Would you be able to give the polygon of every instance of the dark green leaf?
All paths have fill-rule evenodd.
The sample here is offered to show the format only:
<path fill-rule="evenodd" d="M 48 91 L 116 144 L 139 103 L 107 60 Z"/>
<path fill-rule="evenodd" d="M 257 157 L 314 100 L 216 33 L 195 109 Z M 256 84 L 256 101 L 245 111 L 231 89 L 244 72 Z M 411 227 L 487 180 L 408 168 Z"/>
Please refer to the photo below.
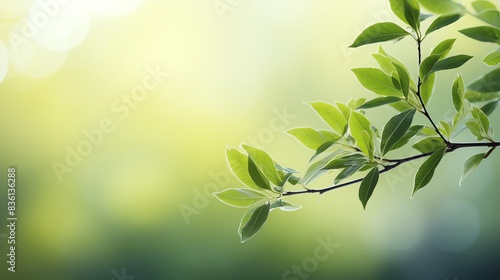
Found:
<path fill-rule="evenodd" d="M 482 161 L 484 159 L 485 153 L 481 153 L 473 156 L 472 156 L 465 161 L 464 166 L 464 170 L 462 175 L 460 181 L 459 185 L 461 185 L 462 181 L 471 173 L 475 170 Z"/>
<path fill-rule="evenodd" d="M 324 152 L 326 151 L 336 143 L 332 141 L 333 142 L 327 142 L 322 145 L 319 147 L 318 148 L 315 153 L 311 158 L 310 161 L 312 161 L 313 160 Z"/>
<path fill-rule="evenodd" d="M 441 160 L 445 154 L 447 148 L 441 148 L 437 150 L 421 165 L 416 174 L 414 187 L 412 195 L 414 195 L 416 192 L 424 187 L 429 183 L 433 176 L 435 171 Z"/>
<path fill-rule="evenodd" d="M 369 120 L 362 114 L 355 111 L 351 111 L 351 116 L 349 120 L 349 126 L 351 135 L 356 141 L 356 143 L 360 150 L 371 159 L 373 159 L 374 146 L 373 141 L 371 130 L 371 125 Z"/>
<path fill-rule="evenodd" d="M 448 14 L 461 12 L 465 10 L 465 8 L 461 5 L 453 1 L 449 0 L 419 0 L 420 4 L 425 8 L 431 12 L 439 14 Z"/>
<path fill-rule="evenodd" d="M 359 192 L 358 196 L 365 209 L 368 201 L 370 198 L 378 182 L 379 178 L 379 171 L 377 166 L 376 166 L 364 177 L 360 185 Z"/>
<path fill-rule="evenodd" d="M 355 48 L 363 45 L 393 40 L 400 39 L 411 34 L 396 24 L 389 22 L 380 22 L 382 23 L 377 23 L 368 27 L 358 36 L 350 47 Z"/>
<path fill-rule="evenodd" d="M 441 59 L 447 56 L 448 54 L 451 50 L 456 40 L 456 38 L 451 38 L 453 39 L 447 39 L 441 42 L 432 50 L 431 55 L 439 55 Z"/>
<path fill-rule="evenodd" d="M 413 125 L 415 126 L 411 126 L 405 134 L 399 141 L 395 143 L 391 150 L 395 150 L 402 147 L 408 143 L 415 135 L 422 130 L 423 126 L 421 125 Z"/>
<path fill-rule="evenodd" d="M 478 102 L 491 100 L 500 98 L 500 92 L 480 93 L 482 92 L 474 91 L 466 91 L 465 96 L 466 99 L 471 102 Z"/>
<path fill-rule="evenodd" d="M 418 31 L 420 26 L 420 7 L 417 1 L 413 0 L 389 0 L 391 8 L 395 15 L 414 29 L 412 30 Z"/>
<path fill-rule="evenodd" d="M 351 165 L 342 170 L 336 177 L 334 181 L 334 184 L 337 184 L 343 180 L 348 178 L 361 169 L 364 165 L 364 163 L 355 163 Z"/>
<path fill-rule="evenodd" d="M 500 33 L 500 29 L 488 26 L 477 26 L 479 27 L 474 27 L 461 30 L 459 30 L 459 32 L 471 38 L 479 41 L 486 42 L 499 43 Z"/>
<path fill-rule="evenodd" d="M 488 117 L 491 113 L 495 112 L 494 111 L 497 107 L 500 100 L 499 100 L 492 102 L 488 103 L 482 107 L 481 108 L 481 109 Z"/>
<path fill-rule="evenodd" d="M 382 134 L 381 143 L 380 147 L 382 155 L 384 155 L 391 150 L 396 143 L 403 137 L 408 130 L 412 122 L 414 115 L 416 111 L 415 109 L 411 109 L 403 112 L 391 118 L 385 126 Z"/>
<path fill-rule="evenodd" d="M 343 135 L 347 129 L 346 124 L 347 126 L 347 120 L 344 116 L 342 112 L 335 106 L 331 104 L 324 102 L 318 101 L 320 102 L 311 102 L 310 104 L 319 116 L 336 132 L 341 135 Z"/>
<path fill-rule="evenodd" d="M 433 74 L 428 75 L 426 79 L 422 82 L 421 89 L 421 95 L 422 99 L 424 102 L 424 104 L 427 104 L 429 101 L 431 97 L 434 90 L 435 80 L 435 73 L 431 73 Z"/>
<path fill-rule="evenodd" d="M 460 14 L 450 14 L 448 15 L 444 15 L 440 16 L 433 21 L 429 27 L 426 32 L 426 36 L 427 35 L 435 31 L 453 23 L 460 19 L 463 16 Z"/>
<path fill-rule="evenodd" d="M 353 165 L 369 163 L 366 157 L 362 154 L 358 153 L 353 153 L 355 154 L 351 154 L 342 156 L 335 158 L 322 167 L 323 170 L 326 170 L 341 169 L 349 167 Z"/>
<path fill-rule="evenodd" d="M 269 181 L 258 167 L 251 157 L 249 155 L 248 160 L 248 171 L 250 175 L 251 178 L 259 188 L 263 189 L 267 189 L 271 190 L 271 187 Z"/>
<path fill-rule="evenodd" d="M 316 130 L 312 128 L 306 127 L 301 128 L 294 128 L 286 131 L 293 136 L 302 144 L 308 148 L 313 150 L 317 150 L 322 144 L 329 142 L 333 142 L 341 138 L 341 136 L 329 131 L 321 130 Z"/>
<path fill-rule="evenodd" d="M 406 99 L 408 96 L 409 89 L 410 83 L 410 78 L 409 74 L 405 68 L 401 65 L 398 63 L 393 62 L 394 65 L 397 71 L 399 79 L 399 83 L 404 96 L 405 96 Z"/>
<path fill-rule="evenodd" d="M 464 84 L 461 75 L 458 75 L 454 81 L 452 89 L 452 97 L 454 106 L 457 111 L 461 110 L 463 106 L 464 94 Z"/>
<path fill-rule="evenodd" d="M 374 68 L 356 68 L 352 70 L 362 85 L 367 89 L 377 94 L 388 96 L 402 96 L 402 92 L 394 86 L 392 80 L 391 76 L 385 74 L 382 70 Z"/>
<path fill-rule="evenodd" d="M 309 166 L 300 182 L 304 184 L 308 184 L 319 176 L 327 170 L 323 168 L 333 159 L 337 157 L 347 154 L 339 148 L 326 156 L 325 158 L 321 159 Z"/>
<path fill-rule="evenodd" d="M 484 93 L 491 93 L 500 91 L 500 68 L 497 68 L 484 76 L 478 79 L 468 86 L 468 89 L 479 92 Z"/>
<path fill-rule="evenodd" d="M 222 202 L 235 207 L 248 207 L 258 202 L 268 198 L 265 194 L 249 189 L 226 189 L 226 190 L 219 192 L 213 194 Z"/>
<path fill-rule="evenodd" d="M 445 70 L 457 68 L 461 66 L 465 63 L 472 58 L 472 56 L 466 55 L 455 55 L 457 56 L 448 57 L 436 62 L 430 71 L 430 73 Z"/>
<path fill-rule="evenodd" d="M 434 66 L 438 61 L 441 57 L 440 55 L 430 55 L 430 56 L 424 59 L 421 64 L 419 68 L 419 72 L 421 79 L 425 81 L 427 77 L 430 73 L 433 73 L 431 71 Z"/>
<path fill-rule="evenodd" d="M 496 65 L 500 64 L 500 48 L 498 48 L 498 49 L 492 52 L 485 57 L 482 62 L 488 65 L 489 66 L 498 66 Z"/>
<path fill-rule="evenodd" d="M 422 22 L 429 18 L 433 16 L 432 14 L 426 14 L 420 13 L 419 20 L 420 18 L 420 22 Z"/>
<path fill-rule="evenodd" d="M 443 140 L 439 137 L 432 136 L 430 137 L 424 138 L 419 141 L 412 146 L 414 148 L 420 152 L 423 153 L 428 153 L 433 152 L 439 149 L 446 147 L 446 145 Z"/>
<path fill-rule="evenodd" d="M 381 97 L 370 100 L 364 103 L 364 104 L 357 108 L 355 109 L 368 109 L 377 107 L 388 104 L 394 103 L 402 100 L 401 98 L 393 96 L 389 96 L 385 97 Z"/>
<path fill-rule="evenodd" d="M 243 243 L 250 239 L 258 233 L 266 221 L 268 217 L 270 210 L 270 205 L 268 201 L 267 203 L 252 210 L 247 213 L 242 219 L 240 224 L 239 233 L 241 238 L 241 242 Z"/>

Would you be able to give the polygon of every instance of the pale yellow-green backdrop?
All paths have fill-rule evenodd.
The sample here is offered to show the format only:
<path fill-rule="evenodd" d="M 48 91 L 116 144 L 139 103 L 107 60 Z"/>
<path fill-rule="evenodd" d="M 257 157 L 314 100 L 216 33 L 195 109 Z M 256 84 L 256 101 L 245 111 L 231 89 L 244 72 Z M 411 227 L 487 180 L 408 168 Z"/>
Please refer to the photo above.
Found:
<path fill-rule="evenodd" d="M 221 279 L 497 279 L 500 238 L 498 214 L 500 156 L 495 153 L 459 187 L 463 160 L 482 149 L 460 151 L 446 156 L 431 184 L 411 199 L 412 179 L 418 165 L 409 164 L 383 176 L 365 212 L 355 186 L 325 194 L 300 196 L 289 199 L 304 208 L 292 213 L 273 211 L 261 233 L 242 245 L 236 229 L 245 210 L 232 208 L 217 201 L 210 193 L 218 189 L 243 186 L 228 171 L 225 160 L 225 147 L 238 147 L 242 141 L 266 149 L 278 162 L 304 172 L 311 153 L 283 131 L 297 126 L 325 127 L 306 103 L 318 100 L 332 102 L 373 96 L 358 84 L 350 68 L 376 65 L 371 55 L 379 46 L 346 48 L 364 28 L 378 21 L 399 21 L 390 11 L 388 1 L 278 0 L 95 0 L 89 1 L 65 0 L 0 0 L 0 208 L 0 279 L 80 280 Z M 467 83 L 489 70 L 480 60 L 496 46 L 480 44 L 457 33 L 458 29 L 482 24 L 467 15 L 457 23 L 428 37 L 422 52 L 428 55 L 433 45 L 447 38 L 458 38 L 452 54 L 468 53 L 476 56 L 459 70 Z M 7 170 L 10 166 L 17 169 L 16 273 L 7 271 Z M 452 115 L 451 84 L 457 70 L 439 73 L 436 93 L 429 108 L 434 118 L 446 118 Z M 416 56 L 415 43 L 408 37 L 397 44 L 383 43 L 384 48 L 407 64 L 415 77 Z M 394 110 L 375 109 L 366 114 L 381 128 Z M 336 243 L 335 249 L 318 260 L 315 249 L 325 242 Z M 318 180 L 314 187 L 331 185 L 333 177 Z M 500 130 L 499 113 L 491 115 L 493 127 Z M 410 149 L 392 155 L 408 156 Z M 466 134 L 460 140 L 475 140 Z M 462 1 L 469 9 L 471 2 Z"/>

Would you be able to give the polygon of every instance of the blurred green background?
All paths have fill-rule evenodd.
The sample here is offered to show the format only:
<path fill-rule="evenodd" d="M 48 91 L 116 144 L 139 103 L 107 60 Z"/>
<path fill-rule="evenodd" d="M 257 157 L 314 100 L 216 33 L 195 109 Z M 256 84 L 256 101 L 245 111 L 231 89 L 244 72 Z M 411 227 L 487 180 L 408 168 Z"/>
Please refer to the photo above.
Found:
<path fill-rule="evenodd" d="M 355 186 L 322 195 L 297 196 L 289 199 L 304 208 L 292 213 L 274 211 L 262 231 L 247 243 L 240 245 L 237 227 L 245 209 L 235 209 L 218 202 L 209 192 L 242 185 L 228 171 L 224 156 L 226 147 L 238 147 L 242 141 L 265 149 L 280 163 L 304 172 L 311 153 L 282 131 L 299 126 L 326 127 L 305 103 L 317 100 L 332 102 L 373 96 L 358 84 L 350 68 L 376 65 L 370 54 L 377 51 L 377 44 L 352 50 L 347 47 L 366 26 L 381 21 L 400 21 L 390 12 L 388 1 L 230 0 L 170 0 L 16 1 L 0 0 L 0 179 L 0 243 L 1 279 L 49 279 L 53 280 L 116 279 L 139 280 L 164 279 L 500 279 L 500 247 L 498 211 L 500 157 L 496 152 L 458 187 L 464 159 L 480 150 L 460 150 L 445 157 L 432 183 L 411 199 L 412 179 L 418 165 L 405 165 L 383 176 L 365 212 L 360 204 Z M 430 36 L 424 44 L 424 54 L 444 38 L 458 38 L 452 54 L 468 53 L 476 56 L 459 70 L 467 83 L 489 70 L 480 60 L 496 46 L 471 41 L 455 30 L 481 24 L 468 15 L 455 24 Z M 17 273 L 7 272 L 7 167 L 17 167 Z M 452 115 L 451 83 L 457 71 L 440 72 L 436 91 L 429 109 L 434 118 L 448 118 Z M 397 44 L 385 43 L 384 48 L 412 68 L 415 77 L 416 55 L 415 44 L 408 37 Z M 379 128 L 396 112 L 376 108 L 367 114 Z M 339 245 L 322 260 L 314 259 L 316 249 L 326 240 Z M 490 116 L 495 129 L 500 130 L 499 111 Z M 317 181 L 315 188 L 331 184 L 333 177 Z M 408 156 L 411 150 L 402 150 L 393 157 Z M 303 274 L 287 273 L 300 265 Z M 475 140 L 466 135 L 460 140 Z"/>

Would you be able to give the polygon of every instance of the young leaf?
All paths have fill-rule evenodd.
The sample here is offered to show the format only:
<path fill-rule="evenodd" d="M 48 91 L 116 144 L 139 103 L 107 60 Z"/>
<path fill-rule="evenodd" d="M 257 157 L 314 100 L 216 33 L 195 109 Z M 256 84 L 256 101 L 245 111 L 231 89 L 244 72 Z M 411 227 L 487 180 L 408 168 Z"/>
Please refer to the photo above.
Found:
<path fill-rule="evenodd" d="M 391 150 L 396 143 L 403 137 L 408 130 L 412 122 L 414 115 L 416 111 L 415 109 L 410 109 L 399 114 L 391 118 L 385 126 L 382 134 L 381 143 L 380 147 L 382 155 L 384 155 Z"/>
<path fill-rule="evenodd" d="M 368 162 L 367 158 L 362 154 L 358 153 L 355 153 L 347 155 L 342 155 L 330 161 L 320 169 L 327 170 L 340 169 L 349 167 L 353 165 L 357 165 L 360 164 L 362 165 Z"/>
<path fill-rule="evenodd" d="M 428 75 L 426 79 L 422 82 L 421 89 L 421 95 L 422 99 L 424 102 L 424 104 L 427 104 L 429 101 L 431 97 L 434 90 L 435 80 L 435 73 L 431 73 L 433 74 Z"/>
<path fill-rule="evenodd" d="M 461 186 L 463 180 L 471 173 L 475 170 L 482 161 L 484 159 L 485 153 L 481 153 L 472 156 L 465 161 L 464 166 L 464 170 L 460 180 L 459 185 Z"/>
<path fill-rule="evenodd" d="M 477 120 L 470 120 L 466 122 L 466 126 L 475 137 L 476 135 L 477 140 L 481 140 L 485 139 L 485 136 L 483 130 L 482 132 L 482 127 Z"/>
<path fill-rule="evenodd" d="M 400 39 L 411 34 L 396 24 L 391 22 L 381 22 L 370 26 L 363 31 L 355 40 L 350 47 L 355 48 L 363 45 L 393 40 Z"/>
<path fill-rule="evenodd" d="M 471 113 L 474 119 L 476 119 L 481 126 L 483 132 L 486 134 L 488 133 L 490 124 L 489 120 L 487 116 L 482 110 L 477 107 L 474 106 L 471 111 Z"/>
<path fill-rule="evenodd" d="M 370 198 L 378 182 L 379 178 L 379 173 L 378 166 L 375 166 L 363 179 L 360 185 L 359 192 L 358 196 L 365 209 L 368 201 Z"/>
<path fill-rule="evenodd" d="M 349 120 L 349 124 L 351 135 L 356 141 L 356 143 L 360 150 L 371 159 L 373 159 L 373 140 L 371 136 L 371 129 L 371 125 L 369 120 L 362 114 L 355 111 L 351 111 L 351 116 Z"/>
<path fill-rule="evenodd" d="M 348 101 L 347 106 L 350 109 L 355 109 L 365 103 L 366 99 L 364 98 L 355 98 L 357 99 L 352 98 Z M 349 113 L 346 118 L 350 115 L 350 111 L 349 109 Z M 341 110 L 341 111 L 343 110 L 339 107 Z M 341 104 L 340 102 L 339 104 Z"/>
<path fill-rule="evenodd" d="M 361 169 L 364 165 L 363 163 L 355 163 L 351 165 L 342 170 L 336 177 L 334 180 L 334 184 L 337 184 L 343 180 L 348 178 Z"/>
<path fill-rule="evenodd" d="M 411 126 L 405 134 L 399 141 L 394 144 L 391 150 L 395 150 L 402 147 L 408 143 L 415 135 L 422 130 L 423 126 L 421 125 L 413 125 L 415 126 Z"/>
<path fill-rule="evenodd" d="M 219 192 L 213 194 L 222 202 L 234 207 L 248 207 L 264 199 L 269 198 L 265 194 L 249 189 L 226 189 L 226 190 Z"/>
<path fill-rule="evenodd" d="M 248 156 L 242 153 L 235 149 L 227 149 L 226 154 L 227 161 L 230 168 L 233 173 L 242 183 L 251 188 L 258 189 L 264 188 L 265 189 L 269 189 L 269 183 L 267 183 L 267 188 L 265 183 L 260 184 L 260 185 L 255 182 L 250 174 L 249 164 L 249 160 Z"/>
<path fill-rule="evenodd" d="M 344 116 L 342 112 L 334 105 L 319 101 L 320 102 L 314 102 L 310 103 L 310 104 L 319 116 L 336 132 L 341 135 L 343 135 L 347 129 L 346 124 L 347 126 L 347 120 Z"/>
<path fill-rule="evenodd" d="M 375 93 L 380 95 L 391 96 L 402 96 L 402 92 L 394 86 L 391 77 L 383 72 L 382 70 L 374 68 L 356 68 L 352 70 L 362 85 L 367 89 Z"/>
<path fill-rule="evenodd" d="M 286 131 L 293 136 L 302 144 L 308 148 L 313 150 L 317 150 L 322 144 L 329 142 L 333 142 L 341 138 L 341 136 L 329 131 L 321 130 L 316 130 L 312 128 L 306 127 L 301 128 L 294 128 Z"/>
<path fill-rule="evenodd" d="M 420 7 L 417 1 L 413 0 L 389 0 L 391 8 L 395 15 L 399 18 L 404 22 L 411 26 L 413 30 L 418 31 L 420 26 Z"/>
<path fill-rule="evenodd" d="M 438 128 L 441 133 L 442 134 L 447 138 L 449 139 L 451 136 L 453 132 L 453 129 L 451 125 L 447 122 L 443 120 L 440 120 L 440 125 Z"/>
<path fill-rule="evenodd" d="M 426 35 L 427 35 L 435 31 L 453 23 L 460 19 L 463 16 L 460 14 L 450 14 L 448 15 L 444 15 L 440 16 L 434 20 L 428 28 L 425 34 Z"/>
<path fill-rule="evenodd" d="M 447 148 L 441 148 L 437 150 L 421 165 L 416 174 L 414 187 L 412 195 L 414 195 L 416 192 L 424 187 L 429 183 L 433 176 L 436 168 L 445 154 Z"/>
<path fill-rule="evenodd" d="M 481 61 L 489 66 L 498 66 L 496 65 L 500 64 L 500 48 L 497 48 L 497 49 L 489 54 Z"/>
<path fill-rule="evenodd" d="M 457 56 L 448 57 L 436 62 L 433 66 L 429 72 L 430 73 L 432 73 L 438 71 L 452 69 L 457 68 L 461 66 L 465 63 L 472 58 L 472 56 L 466 55 L 455 55 Z"/>
<path fill-rule="evenodd" d="M 256 166 L 268 180 L 277 186 L 281 186 L 285 181 L 285 177 L 284 179 L 283 173 L 278 172 L 275 163 L 271 157 L 265 152 L 259 149 L 251 147 L 246 145 L 241 145 L 247 152 L 249 156 Z"/>
<path fill-rule="evenodd" d="M 438 14 L 447 14 L 461 12 L 465 10 L 465 8 L 461 5 L 453 1 L 449 0 L 438 0 L 440 1 L 432 0 L 419 0 L 420 4 L 424 7 L 431 12 Z"/>
<path fill-rule="evenodd" d="M 270 210 L 270 203 L 266 202 L 265 204 L 254 209 L 245 214 L 240 223 L 239 232 L 241 238 L 241 242 L 243 243 L 250 239 L 258 233 L 266 221 L 268 217 Z"/>
<path fill-rule="evenodd" d="M 441 42 L 431 51 L 431 55 L 439 55 L 441 59 L 447 56 L 448 54 L 451 50 L 456 40 L 456 38 L 451 38 L 453 39 L 447 39 Z"/>
<path fill-rule="evenodd" d="M 433 152 L 439 149 L 446 147 L 446 145 L 443 140 L 439 137 L 432 136 L 430 137 L 424 138 L 419 141 L 412 146 L 415 149 L 424 154 L 424 153 L 428 153 Z"/>
<path fill-rule="evenodd" d="M 419 70 L 420 78 L 425 81 L 427 77 L 430 73 L 433 73 L 431 71 L 434 66 L 438 61 L 441 57 L 441 55 L 432 55 L 431 53 L 431 55 L 423 60 L 419 68 Z"/>
<path fill-rule="evenodd" d="M 410 77 L 408 71 L 402 66 L 398 63 L 393 62 L 398 74 L 400 86 L 404 96 L 405 96 L 406 99 L 408 96 L 409 89 L 410 83 Z"/>
<path fill-rule="evenodd" d="M 479 41 L 485 42 L 500 43 L 499 41 L 500 35 L 500 29 L 488 26 L 477 26 L 479 27 L 474 27 L 461 30 L 458 31 L 466 36 Z"/>
<path fill-rule="evenodd" d="M 370 100 L 366 102 L 362 105 L 355 109 L 368 109 L 377 107 L 388 104 L 394 103 L 402 100 L 401 98 L 393 96 L 388 96 L 384 97 L 380 97 Z"/>
<path fill-rule="evenodd" d="M 456 111 L 460 111 L 461 110 L 463 106 L 464 94 L 464 84 L 461 75 L 458 75 L 454 81 L 452 89 L 452 93 L 453 103 L 456 110 Z"/>
<path fill-rule="evenodd" d="M 275 209 L 279 209 L 286 212 L 289 212 L 298 210 L 302 208 L 301 206 L 298 206 L 286 201 L 280 199 L 271 204 L 270 212 L 271 211 Z"/>
<path fill-rule="evenodd" d="M 500 91 L 500 68 L 497 68 L 484 76 L 478 79 L 468 86 L 468 89 L 482 93 L 491 93 Z"/>

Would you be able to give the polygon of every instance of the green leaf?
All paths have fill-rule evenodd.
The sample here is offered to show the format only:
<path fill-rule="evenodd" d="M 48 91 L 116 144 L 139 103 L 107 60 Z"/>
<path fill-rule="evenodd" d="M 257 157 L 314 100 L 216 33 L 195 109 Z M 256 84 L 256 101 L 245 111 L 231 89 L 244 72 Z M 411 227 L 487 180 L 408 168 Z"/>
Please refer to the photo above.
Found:
<path fill-rule="evenodd" d="M 260 183 L 260 185 L 255 182 L 250 173 L 249 160 L 248 156 L 242 153 L 235 149 L 226 149 L 226 155 L 227 161 L 230 168 L 233 173 L 242 183 L 251 188 L 258 189 L 264 188 L 265 189 L 269 189 L 269 182 L 266 186 L 266 181 L 258 180 Z"/>
<path fill-rule="evenodd" d="M 483 160 L 485 156 L 485 153 L 481 153 L 472 156 L 467 159 L 464 164 L 464 170 L 460 180 L 459 185 L 461 185 L 463 180 L 471 173 L 476 169 Z"/>
<path fill-rule="evenodd" d="M 420 13 L 419 20 L 420 18 L 420 22 L 422 22 L 429 18 L 433 16 L 432 14 L 426 14 Z"/>
<path fill-rule="evenodd" d="M 447 39 L 441 42 L 432 50 L 431 55 L 439 55 L 440 57 L 440 59 L 446 57 L 451 50 L 456 40 L 456 38 L 451 38 L 453 39 Z"/>
<path fill-rule="evenodd" d="M 466 91 L 465 96 L 466 99 L 471 102 L 478 102 L 487 101 L 500 98 L 500 92 L 496 92 L 484 93 L 476 91 Z"/>
<path fill-rule="evenodd" d="M 460 19 L 463 16 L 460 14 L 451 14 L 447 15 L 444 15 L 440 16 L 434 20 L 428 28 L 425 34 L 427 35 L 433 32 L 453 23 Z"/>
<path fill-rule="evenodd" d="M 500 91 L 500 68 L 498 68 L 478 79 L 468 86 L 468 89 L 479 92 L 484 93 L 491 93 Z"/>
<path fill-rule="evenodd" d="M 431 73 L 433 74 L 428 75 L 426 79 L 422 82 L 421 89 L 421 95 L 422 99 L 424 102 L 424 104 L 427 104 L 429 101 L 431 97 L 434 90 L 435 80 L 435 73 Z"/>
<path fill-rule="evenodd" d="M 270 210 L 270 203 L 268 202 L 252 210 L 245 214 L 240 223 L 239 232 L 241 238 L 241 242 L 243 243 L 250 239 L 258 233 L 266 221 L 268 217 Z"/>
<path fill-rule="evenodd" d="M 414 187 L 412 195 L 413 195 L 419 190 L 426 186 L 432 178 L 434 174 L 435 170 L 444 156 L 447 148 L 441 148 L 437 150 L 421 165 L 416 174 Z"/>
<path fill-rule="evenodd" d="M 424 138 L 419 141 L 412 146 L 415 149 L 424 154 L 424 153 L 428 153 L 433 152 L 439 149 L 447 147 L 443 140 L 439 137 L 432 136 L 430 137 Z"/>
<path fill-rule="evenodd" d="M 408 96 L 409 89 L 410 83 L 410 77 L 408 72 L 403 66 L 398 63 L 393 62 L 394 65 L 397 71 L 399 79 L 398 78 L 401 88 L 402 92 L 406 99 Z"/>
<path fill-rule="evenodd" d="M 248 171 L 250 175 L 251 178 L 259 188 L 264 189 L 272 190 L 269 181 L 258 167 L 254 161 L 251 157 L 248 157 Z"/>
<path fill-rule="evenodd" d="M 420 26 L 420 6 L 417 1 L 413 0 L 389 0 L 391 8 L 395 15 L 399 18 L 404 22 L 411 26 L 413 30 L 418 31 Z"/>
<path fill-rule="evenodd" d="M 368 161 L 366 157 L 362 154 L 358 153 L 355 153 L 351 154 L 345 155 L 338 157 L 337 157 L 330 161 L 320 169 L 324 170 L 328 170 L 341 169 L 360 164 L 362 165 L 368 163 Z"/>
<path fill-rule="evenodd" d="M 453 1 L 449 0 L 419 0 L 420 4 L 425 8 L 431 12 L 438 14 L 448 14 L 460 12 L 464 11 L 465 9 L 463 6 Z"/>
<path fill-rule="evenodd" d="M 431 67 L 430 73 L 431 73 L 439 71 L 452 69 L 457 68 L 461 66 L 465 63 L 472 58 L 472 56 L 466 55 L 455 55 L 457 56 L 448 57 L 436 62 L 432 68 Z"/>
<path fill-rule="evenodd" d="M 481 61 L 489 66 L 498 66 L 496 65 L 500 64 L 500 48 L 497 48 L 497 49 L 489 54 Z"/>
<path fill-rule="evenodd" d="M 422 130 L 423 126 L 421 125 L 413 125 L 415 126 L 411 126 L 405 134 L 399 141 L 394 144 L 391 150 L 395 150 L 402 147 L 407 144 L 410 140 Z"/>
<path fill-rule="evenodd" d="M 298 210 L 302 208 L 301 206 L 298 206 L 286 201 L 280 199 L 271 204 L 271 206 L 270 210 L 279 209 L 286 212 L 289 212 Z"/>
<path fill-rule="evenodd" d="M 346 131 L 347 120 L 344 116 L 342 112 L 335 106 L 331 104 L 324 102 L 319 101 L 310 103 L 312 107 L 321 118 L 336 132 L 342 136 Z"/>
<path fill-rule="evenodd" d="M 325 157 L 326 158 L 321 159 L 309 166 L 300 182 L 304 184 L 308 184 L 319 176 L 327 170 L 327 169 L 324 168 L 331 160 L 339 156 L 344 155 L 346 155 L 344 151 L 340 149 L 337 149 Z"/>
<path fill-rule="evenodd" d="M 370 100 L 366 102 L 362 105 L 355 109 L 368 109 L 377 107 L 388 104 L 394 103 L 402 100 L 401 98 L 393 96 L 389 96 L 385 97 L 380 97 Z"/>
<path fill-rule="evenodd" d="M 459 30 L 459 32 L 466 36 L 479 41 L 485 42 L 500 43 L 499 41 L 500 35 L 500 29 L 488 26 L 477 26 L 479 27 L 474 27 L 461 30 Z"/>
<path fill-rule="evenodd" d="M 343 180 L 348 178 L 361 169 L 364 165 L 364 163 L 355 163 L 351 165 L 342 170 L 336 177 L 334 181 L 334 183 L 335 185 L 342 181 Z"/>
<path fill-rule="evenodd" d="M 329 131 L 321 130 L 319 131 L 312 128 L 306 127 L 301 128 L 294 128 L 286 131 L 293 136 L 302 144 L 308 148 L 313 150 L 317 150 L 320 146 L 328 142 L 333 142 L 341 138 L 341 136 Z"/>
<path fill-rule="evenodd" d="M 364 177 L 360 185 L 358 197 L 363 205 L 364 209 L 366 209 L 366 207 L 367 203 L 371 196 L 378 182 L 379 178 L 379 173 L 378 166 L 376 166 Z"/>
<path fill-rule="evenodd" d="M 247 152 L 249 156 L 256 166 L 268 180 L 277 186 L 281 186 L 284 184 L 285 180 L 283 173 L 278 172 L 274 160 L 265 152 L 259 149 L 251 147 L 246 145 L 241 145 Z"/>
<path fill-rule="evenodd" d="M 264 199 L 269 198 L 265 194 L 249 189 L 226 189 L 226 190 L 219 192 L 213 194 L 222 202 L 231 206 L 238 207 L 248 207 Z"/>
<path fill-rule="evenodd" d="M 387 96 L 402 96 L 402 92 L 394 86 L 392 80 L 391 76 L 385 74 L 382 70 L 374 68 L 356 68 L 352 70 L 362 85 L 367 89 L 377 94 Z"/>
<path fill-rule="evenodd" d="M 423 60 L 419 68 L 419 72 L 421 79 L 425 81 L 427 77 L 430 73 L 433 73 L 431 71 L 434 66 L 438 61 L 441 57 L 440 55 L 431 55 L 429 56 Z"/>
<path fill-rule="evenodd" d="M 408 130 L 412 122 L 414 115 L 416 111 L 415 109 L 410 109 L 399 114 L 391 118 L 385 126 L 382 134 L 381 143 L 380 147 L 382 155 L 384 155 L 391 150 L 396 143 L 403 137 Z"/>
<path fill-rule="evenodd" d="M 448 122 L 441 120 L 440 123 L 440 127 L 438 127 L 439 130 L 445 137 L 449 139 L 451 136 L 453 132 L 453 128 L 452 127 Z"/>
<path fill-rule="evenodd" d="M 400 39 L 411 34 L 396 24 L 391 22 L 381 22 L 370 26 L 363 31 L 355 40 L 350 47 L 355 48 L 363 45 L 393 40 Z"/>
<path fill-rule="evenodd" d="M 496 6 L 492 3 L 488 1 L 475 1 L 471 3 L 475 11 L 479 14 L 485 11 L 490 10 L 495 10 L 496 8 Z"/>
<path fill-rule="evenodd" d="M 492 3 L 488 1 L 475 1 L 471 4 L 477 13 L 479 18 L 484 21 L 495 26 L 500 27 L 500 14 L 495 5 Z"/>
<path fill-rule="evenodd" d="M 485 134 L 487 134 L 489 130 L 490 124 L 489 120 L 487 116 L 482 110 L 477 107 L 474 106 L 471 111 L 471 113 L 474 119 L 476 119 L 481 126 L 482 130 Z"/>
<path fill-rule="evenodd" d="M 485 139 L 483 131 L 481 126 L 477 120 L 470 120 L 466 122 L 466 126 L 475 137 L 476 135 L 477 140 L 481 140 Z"/>
<path fill-rule="evenodd" d="M 457 112 L 461 110 L 463 106 L 464 94 L 464 84 L 461 75 L 458 75 L 454 81 L 452 89 L 452 97 L 454 106 Z"/>
<path fill-rule="evenodd" d="M 365 103 L 366 99 L 364 98 L 351 98 L 348 102 L 347 107 L 349 107 L 349 109 L 354 109 L 360 106 Z M 349 110 L 346 118 L 347 119 L 350 114 L 350 110 Z M 339 108 L 340 110 L 340 107 Z M 342 109 L 341 110 L 342 112 Z"/>
<path fill-rule="evenodd" d="M 500 101 L 500 100 L 498 100 L 496 101 L 485 104 L 481 109 L 488 117 L 491 113 L 495 112 L 494 111 L 497 107 Z"/>
<path fill-rule="evenodd" d="M 356 143 L 360 150 L 371 159 L 373 159 L 373 150 L 374 146 L 371 132 L 371 125 L 369 120 L 362 114 L 355 111 L 351 111 L 351 116 L 349 120 L 349 124 L 351 135 L 356 141 Z"/>

